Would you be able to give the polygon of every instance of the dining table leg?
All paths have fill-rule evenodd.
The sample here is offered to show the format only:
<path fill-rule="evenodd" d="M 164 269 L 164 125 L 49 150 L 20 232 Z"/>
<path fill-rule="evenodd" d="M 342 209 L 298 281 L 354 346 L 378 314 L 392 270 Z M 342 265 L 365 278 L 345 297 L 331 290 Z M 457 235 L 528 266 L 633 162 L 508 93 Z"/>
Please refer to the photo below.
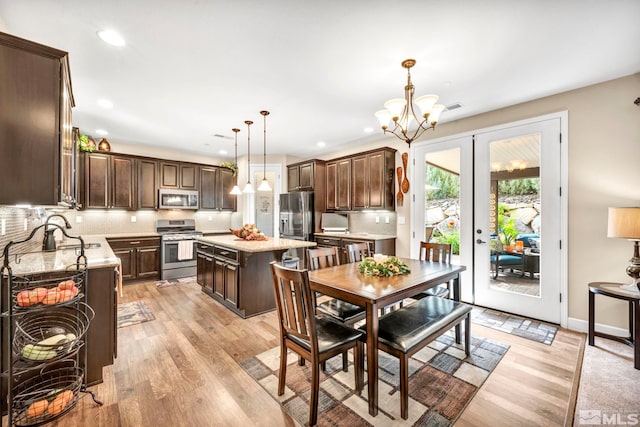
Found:
<path fill-rule="evenodd" d="M 366 308 L 367 342 L 367 370 L 368 386 L 369 408 L 369 415 L 376 416 L 378 412 L 378 319 L 378 311 L 377 304 L 369 304 Z"/>

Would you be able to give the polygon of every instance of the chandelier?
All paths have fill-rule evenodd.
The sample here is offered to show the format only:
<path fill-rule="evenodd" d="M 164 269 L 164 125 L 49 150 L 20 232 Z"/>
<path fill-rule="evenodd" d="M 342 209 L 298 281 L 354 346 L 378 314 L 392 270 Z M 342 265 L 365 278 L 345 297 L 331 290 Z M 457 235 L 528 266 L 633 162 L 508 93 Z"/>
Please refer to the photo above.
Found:
<path fill-rule="evenodd" d="M 384 103 L 385 110 L 376 111 L 375 115 L 379 121 L 384 133 L 388 132 L 410 144 L 427 130 L 434 129 L 445 106 L 440 104 L 435 104 L 438 99 L 438 95 L 426 95 L 418 97 L 415 102 L 422 112 L 421 116 L 416 115 L 414 108 L 414 87 L 411 81 L 410 70 L 417 62 L 413 59 L 407 59 L 402 62 L 402 67 L 407 68 L 407 84 L 405 87 L 405 99 L 392 99 Z M 409 129 L 414 120 L 417 124 L 417 128 L 411 132 Z M 388 129 L 391 119 L 394 123 L 394 127 L 390 130 Z"/>

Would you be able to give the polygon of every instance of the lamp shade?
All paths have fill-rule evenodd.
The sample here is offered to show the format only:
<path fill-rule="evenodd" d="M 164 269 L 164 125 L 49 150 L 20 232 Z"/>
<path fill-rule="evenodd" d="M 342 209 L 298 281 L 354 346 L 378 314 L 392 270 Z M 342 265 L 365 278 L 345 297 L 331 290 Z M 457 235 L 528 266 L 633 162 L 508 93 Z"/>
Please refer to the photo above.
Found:
<path fill-rule="evenodd" d="M 390 111 L 385 109 L 386 110 L 380 110 L 375 113 L 375 115 L 378 119 L 382 128 L 385 129 L 387 128 L 392 117 L 391 118 L 391 113 Z"/>
<path fill-rule="evenodd" d="M 640 239 L 640 207 L 610 207 L 608 210 L 608 229 L 607 236 L 615 238 Z"/>
<path fill-rule="evenodd" d="M 392 99 L 384 103 L 385 108 L 391 112 L 392 118 L 396 119 L 400 118 L 402 114 L 407 103 L 406 99 L 395 98 L 397 99 Z"/>

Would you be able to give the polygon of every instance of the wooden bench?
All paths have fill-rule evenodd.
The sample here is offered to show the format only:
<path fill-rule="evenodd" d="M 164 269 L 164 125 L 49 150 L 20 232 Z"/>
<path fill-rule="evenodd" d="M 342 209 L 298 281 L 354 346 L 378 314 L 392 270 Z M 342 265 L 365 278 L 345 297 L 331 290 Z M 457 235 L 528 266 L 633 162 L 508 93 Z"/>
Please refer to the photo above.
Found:
<path fill-rule="evenodd" d="M 399 358 L 400 366 L 401 415 L 403 419 L 408 419 L 408 362 L 409 358 L 439 336 L 464 320 L 465 344 L 465 352 L 468 357 L 470 353 L 470 319 L 472 307 L 470 305 L 435 296 L 430 296 L 420 300 L 413 304 L 403 307 L 380 318 L 379 323 L 379 349 Z"/>

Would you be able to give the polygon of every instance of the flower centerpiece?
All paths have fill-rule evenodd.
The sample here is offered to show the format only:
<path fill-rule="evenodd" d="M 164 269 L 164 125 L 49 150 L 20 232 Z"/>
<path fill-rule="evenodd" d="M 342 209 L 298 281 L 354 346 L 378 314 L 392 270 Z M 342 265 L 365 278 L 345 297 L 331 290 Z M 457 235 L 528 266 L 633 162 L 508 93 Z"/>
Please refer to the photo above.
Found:
<path fill-rule="evenodd" d="M 410 273 L 410 268 L 395 256 L 389 256 L 378 254 L 376 254 L 372 257 L 365 257 L 358 266 L 360 272 L 368 276 L 390 276 Z"/>
<path fill-rule="evenodd" d="M 252 241 L 263 241 L 268 239 L 262 232 L 260 232 L 255 224 L 245 224 L 242 228 L 238 229 L 229 229 L 235 236 L 245 240 Z"/>

